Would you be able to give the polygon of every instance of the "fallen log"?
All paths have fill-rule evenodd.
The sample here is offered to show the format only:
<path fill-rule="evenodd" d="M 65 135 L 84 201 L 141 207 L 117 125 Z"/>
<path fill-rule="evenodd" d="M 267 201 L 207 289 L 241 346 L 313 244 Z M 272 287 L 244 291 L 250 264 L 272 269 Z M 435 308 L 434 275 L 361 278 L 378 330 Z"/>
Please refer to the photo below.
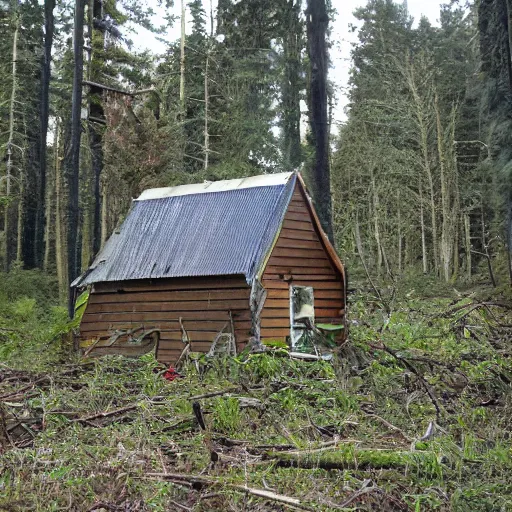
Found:
<path fill-rule="evenodd" d="M 355 470 L 378 469 L 405 469 L 409 468 L 430 473 L 438 467 L 439 463 L 435 454 L 428 452 L 358 449 L 351 447 L 345 447 L 341 449 L 306 452 L 269 452 L 265 454 L 269 461 L 276 462 L 278 466 L 306 469 L 344 470 L 351 469 Z"/>

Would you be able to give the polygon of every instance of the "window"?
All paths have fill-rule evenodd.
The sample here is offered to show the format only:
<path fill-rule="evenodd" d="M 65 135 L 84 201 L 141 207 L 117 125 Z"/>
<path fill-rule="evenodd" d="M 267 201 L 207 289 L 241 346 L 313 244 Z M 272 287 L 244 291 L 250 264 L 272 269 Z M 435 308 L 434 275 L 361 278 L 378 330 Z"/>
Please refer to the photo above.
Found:
<path fill-rule="evenodd" d="M 312 287 L 294 286 L 290 286 L 290 299 L 291 345 L 292 349 L 307 329 L 310 329 L 313 324 L 314 326 L 314 295 Z"/>

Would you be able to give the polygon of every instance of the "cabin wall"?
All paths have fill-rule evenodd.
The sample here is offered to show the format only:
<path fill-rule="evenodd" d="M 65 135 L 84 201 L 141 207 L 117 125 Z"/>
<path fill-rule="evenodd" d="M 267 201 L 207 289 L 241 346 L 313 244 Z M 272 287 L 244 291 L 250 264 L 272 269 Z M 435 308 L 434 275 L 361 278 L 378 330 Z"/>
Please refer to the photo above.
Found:
<path fill-rule="evenodd" d="M 267 292 L 267 296 L 261 318 L 261 337 L 265 339 L 283 339 L 290 334 L 290 284 L 298 286 L 311 286 L 314 290 L 315 323 L 343 323 L 344 307 L 343 279 L 332 263 L 320 239 L 320 235 L 314 224 L 303 193 L 297 185 L 285 216 L 283 226 L 269 259 L 262 277 L 262 283 Z"/>
<path fill-rule="evenodd" d="M 156 328 L 161 330 L 157 358 L 164 363 L 176 362 L 184 347 L 179 321 L 180 316 L 191 341 L 191 351 L 207 352 L 215 336 L 229 321 L 229 311 L 232 312 L 238 348 L 242 348 L 247 342 L 250 336 L 251 320 L 249 305 L 250 289 L 243 276 L 222 276 L 214 277 L 179 278 L 100 283 L 95 284 L 80 326 L 80 338 L 82 342 L 111 335 L 117 329 L 131 329 L 143 325 L 146 330 Z M 136 350 L 129 347 L 115 348 L 99 347 L 94 349 L 94 354 L 119 353 L 130 355 L 130 349 L 135 355 Z M 229 324 L 225 331 L 232 332 Z"/>

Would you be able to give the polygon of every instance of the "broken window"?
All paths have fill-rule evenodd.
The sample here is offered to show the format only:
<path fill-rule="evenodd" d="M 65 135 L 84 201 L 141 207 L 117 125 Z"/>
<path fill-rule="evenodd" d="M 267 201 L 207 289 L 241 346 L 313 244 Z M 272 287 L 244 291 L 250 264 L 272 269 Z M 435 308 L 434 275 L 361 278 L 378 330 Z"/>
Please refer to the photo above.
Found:
<path fill-rule="evenodd" d="M 314 323 L 314 295 L 312 287 L 294 286 L 290 286 L 290 310 L 291 332 L 291 347 L 294 348 L 298 341 L 307 330 L 311 330 Z"/>

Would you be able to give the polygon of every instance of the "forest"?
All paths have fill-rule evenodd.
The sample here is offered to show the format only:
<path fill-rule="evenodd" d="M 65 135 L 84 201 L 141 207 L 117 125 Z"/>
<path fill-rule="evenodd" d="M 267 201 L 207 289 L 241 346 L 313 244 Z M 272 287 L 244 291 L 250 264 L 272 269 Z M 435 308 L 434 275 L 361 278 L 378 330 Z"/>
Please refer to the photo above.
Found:
<path fill-rule="evenodd" d="M 331 53 L 339 35 L 331 28 L 339 7 L 336 0 L 154 0 L 0 0 L 0 510 L 150 511 L 270 510 L 512 511 L 512 454 L 510 421 L 512 407 L 512 0 L 451 0 L 440 6 L 437 23 L 411 17 L 405 0 L 366 0 L 346 20 L 353 34 L 348 85 L 333 81 Z M 264 353 L 210 360 L 192 354 L 171 378 L 154 356 L 86 358 L 75 350 L 80 318 L 70 283 L 86 270 L 126 217 L 133 200 L 145 189 L 294 171 L 302 174 L 323 227 L 348 271 L 348 336 L 331 361 L 294 360 L 283 346 L 269 346 Z M 166 47 L 162 54 L 136 48 L 142 30 Z M 335 108 L 343 85 L 348 99 L 343 123 L 335 122 Z"/>
<path fill-rule="evenodd" d="M 371 2 L 355 11 L 354 26 L 358 39 L 351 52 L 352 64 L 346 122 L 339 129 L 331 123 L 336 84 L 328 81 L 328 47 L 335 39 L 324 19 L 335 15 L 334 5 L 314 2 L 222 2 L 208 13 L 200 0 L 183 4 L 192 23 L 191 32 L 170 43 L 164 56 L 135 52 L 130 38 L 139 25 L 159 36 L 166 26 L 151 26 L 152 11 L 133 2 L 97 1 L 82 6 L 71 2 L 5 2 L 2 10 L 1 95 L 2 194 L 1 255 L 3 268 L 39 269 L 57 275 L 62 298 L 67 294 L 68 284 L 87 266 L 126 213 L 132 199 L 146 188 L 301 169 L 307 180 L 327 232 L 334 236 L 342 258 L 358 267 L 364 262 L 371 273 L 391 279 L 408 272 L 429 274 L 447 282 L 484 275 L 496 285 L 510 281 L 509 245 L 512 239 L 508 126 L 510 95 L 508 8 L 506 2 L 454 2 L 441 8 L 438 27 L 423 18 L 415 24 L 402 4 L 390 2 Z M 168 19 L 162 22 L 179 25 L 180 20 Z"/>

